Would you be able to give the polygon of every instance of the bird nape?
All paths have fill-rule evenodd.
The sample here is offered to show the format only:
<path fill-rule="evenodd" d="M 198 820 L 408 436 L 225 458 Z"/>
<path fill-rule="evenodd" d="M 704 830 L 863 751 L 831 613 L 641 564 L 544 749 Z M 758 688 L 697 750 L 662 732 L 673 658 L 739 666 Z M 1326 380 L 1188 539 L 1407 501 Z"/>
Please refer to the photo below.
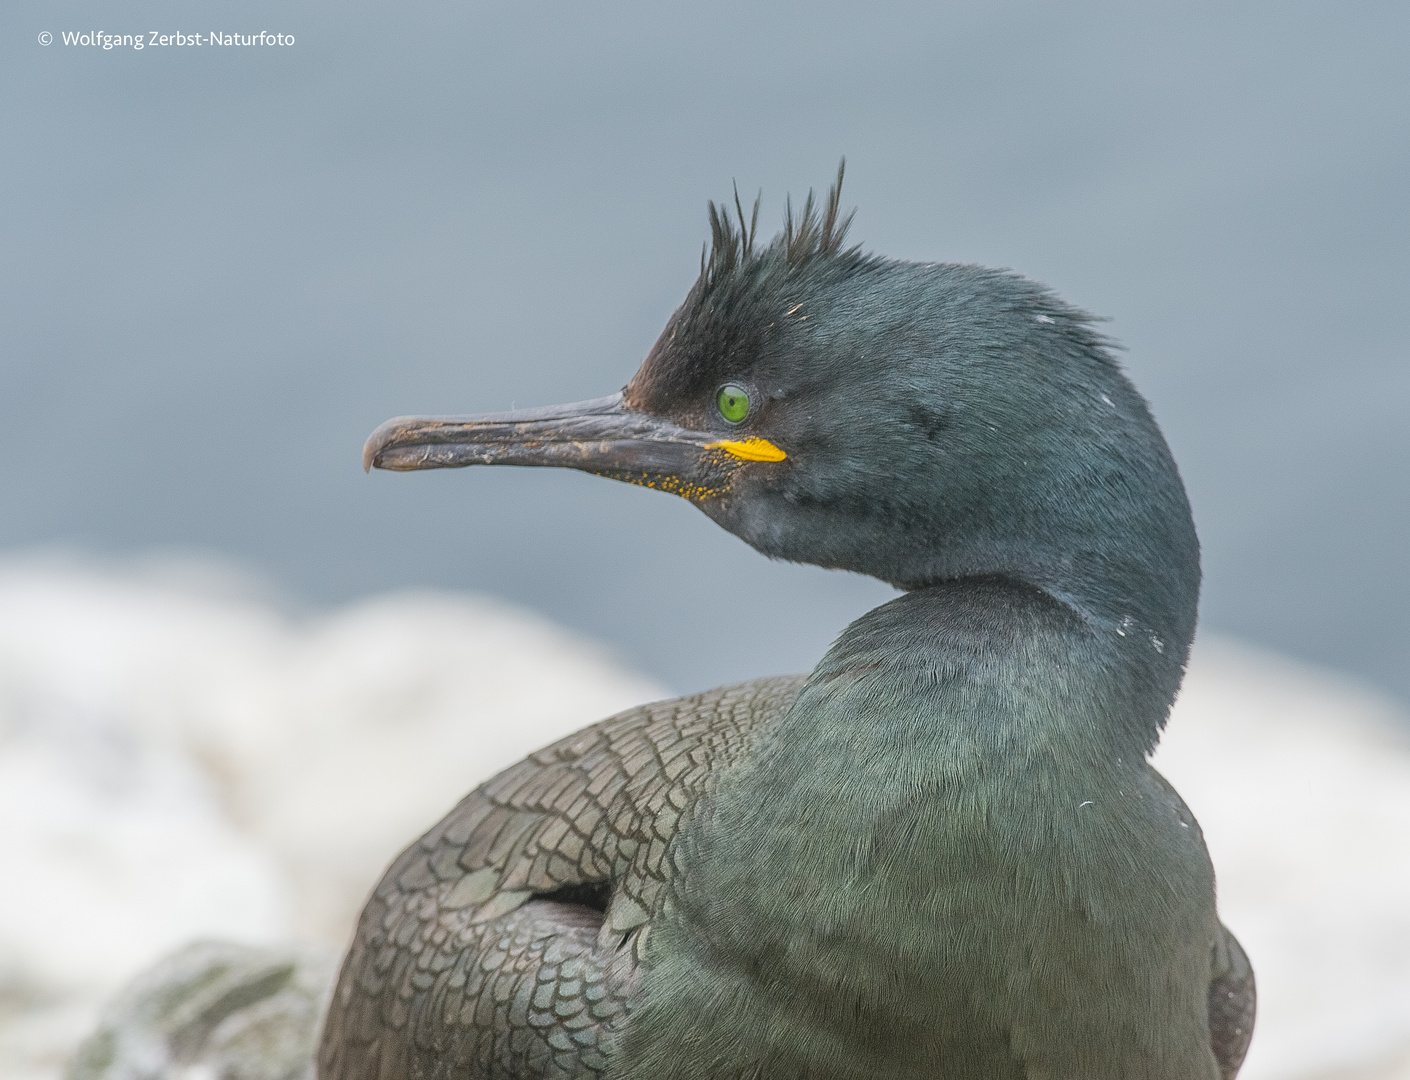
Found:
<path fill-rule="evenodd" d="M 1174 791 L 1147 763 L 1181 679 L 1197 617 L 1198 546 L 1182 484 L 1160 431 L 1088 316 L 1016 274 L 972 266 L 894 261 L 845 247 L 839 172 L 823 206 L 809 199 L 769 244 L 756 243 L 757 210 L 710 208 L 712 239 L 698 279 L 633 378 L 619 394 L 577 404 L 487 416 L 392 419 L 368 440 L 364 463 L 397 470 L 500 464 L 566 466 L 680 495 L 766 555 L 873 575 L 906 591 L 850 625 L 810 675 L 761 680 L 624 712 L 543 750 L 477 788 L 391 866 L 365 908 L 323 1027 L 319 1074 L 326 1080 L 404 1077 L 843 1078 L 1232 1078 L 1251 1037 L 1255 983 L 1246 956 L 1216 916 L 1213 873 L 1197 823 Z"/>

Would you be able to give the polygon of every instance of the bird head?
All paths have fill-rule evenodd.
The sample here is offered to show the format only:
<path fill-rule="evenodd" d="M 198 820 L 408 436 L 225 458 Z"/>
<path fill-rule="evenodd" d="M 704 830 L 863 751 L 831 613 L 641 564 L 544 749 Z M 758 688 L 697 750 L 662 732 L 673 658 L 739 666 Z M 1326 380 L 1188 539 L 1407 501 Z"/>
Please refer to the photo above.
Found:
<path fill-rule="evenodd" d="M 1090 317 L 1017 274 L 967 265 L 895 261 L 841 246 L 851 218 L 838 213 L 842 172 L 821 206 L 810 197 L 769 244 L 756 244 L 758 202 L 748 220 L 736 194 L 733 213 L 710 204 L 712 236 L 696 282 L 631 380 L 619 394 L 569 405 L 473 417 L 399 417 L 380 426 L 365 445 L 365 465 L 398 470 L 502 464 L 568 467 L 680 495 L 767 556 L 869 574 L 907 590 L 975 576 L 1006 576 L 1043 589 L 1094 623 L 1181 666 L 1193 631 L 1199 579 L 1198 549 L 1183 488 L 1168 449 L 1142 398 L 1126 379 Z"/>

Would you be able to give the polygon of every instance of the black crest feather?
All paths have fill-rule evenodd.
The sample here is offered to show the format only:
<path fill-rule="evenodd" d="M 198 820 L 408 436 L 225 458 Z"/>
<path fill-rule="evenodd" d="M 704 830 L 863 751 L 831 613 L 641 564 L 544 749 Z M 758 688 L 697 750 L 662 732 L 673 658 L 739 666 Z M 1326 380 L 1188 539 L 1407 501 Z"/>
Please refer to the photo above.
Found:
<path fill-rule="evenodd" d="M 792 268 L 801 267 L 815 259 L 855 256 L 860 252 L 860 245 L 843 250 L 842 245 L 856 211 L 840 212 L 840 194 L 845 171 L 844 157 L 840 162 L 836 179 L 830 188 L 824 204 L 819 208 L 814 191 L 810 189 L 796 220 L 790 197 L 787 203 L 784 228 L 762 252 L 756 249 L 760 196 L 756 197 L 747 222 L 736 184 L 734 191 L 734 214 L 726 203 L 708 205 L 712 238 L 701 256 L 701 285 L 707 290 L 752 262 L 777 258 Z"/>

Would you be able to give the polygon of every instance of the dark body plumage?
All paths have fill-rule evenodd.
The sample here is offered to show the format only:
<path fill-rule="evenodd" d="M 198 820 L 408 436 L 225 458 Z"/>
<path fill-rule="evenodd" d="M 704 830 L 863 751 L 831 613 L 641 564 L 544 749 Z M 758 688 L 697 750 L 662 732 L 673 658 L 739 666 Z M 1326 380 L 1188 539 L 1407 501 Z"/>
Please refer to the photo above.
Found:
<path fill-rule="evenodd" d="M 1182 487 L 1158 429 L 1084 316 L 1017 276 L 971 267 L 894 263 L 840 250 L 835 193 L 821 217 L 809 211 L 761 254 L 721 215 L 701 278 L 622 397 L 495 418 L 391 421 L 369 441 L 369 460 L 392 469 L 495 463 L 566 465 L 680 493 L 766 554 L 871 573 L 909 591 L 851 625 L 810 676 L 764 680 L 629 711 L 553 745 L 481 786 L 391 867 L 365 910 L 327 1018 L 319 1063 L 324 1080 L 419 1077 L 828 1078 L 1231 1078 L 1252 1032 L 1253 973 L 1215 913 L 1213 875 L 1197 825 L 1177 795 L 1146 763 L 1179 683 L 1195 622 L 1199 555 Z M 724 414 L 722 383 L 751 403 L 742 421 Z"/>

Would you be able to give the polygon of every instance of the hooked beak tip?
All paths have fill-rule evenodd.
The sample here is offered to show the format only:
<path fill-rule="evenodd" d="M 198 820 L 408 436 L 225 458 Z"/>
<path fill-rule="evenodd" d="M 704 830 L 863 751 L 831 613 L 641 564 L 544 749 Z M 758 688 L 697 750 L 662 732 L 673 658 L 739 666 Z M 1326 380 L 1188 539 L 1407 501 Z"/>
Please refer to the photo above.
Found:
<path fill-rule="evenodd" d="M 410 417 L 395 417 L 380 425 L 372 432 L 365 442 L 362 453 L 362 463 L 365 472 L 369 473 L 373 467 L 381 467 L 381 454 L 403 429 Z"/>

